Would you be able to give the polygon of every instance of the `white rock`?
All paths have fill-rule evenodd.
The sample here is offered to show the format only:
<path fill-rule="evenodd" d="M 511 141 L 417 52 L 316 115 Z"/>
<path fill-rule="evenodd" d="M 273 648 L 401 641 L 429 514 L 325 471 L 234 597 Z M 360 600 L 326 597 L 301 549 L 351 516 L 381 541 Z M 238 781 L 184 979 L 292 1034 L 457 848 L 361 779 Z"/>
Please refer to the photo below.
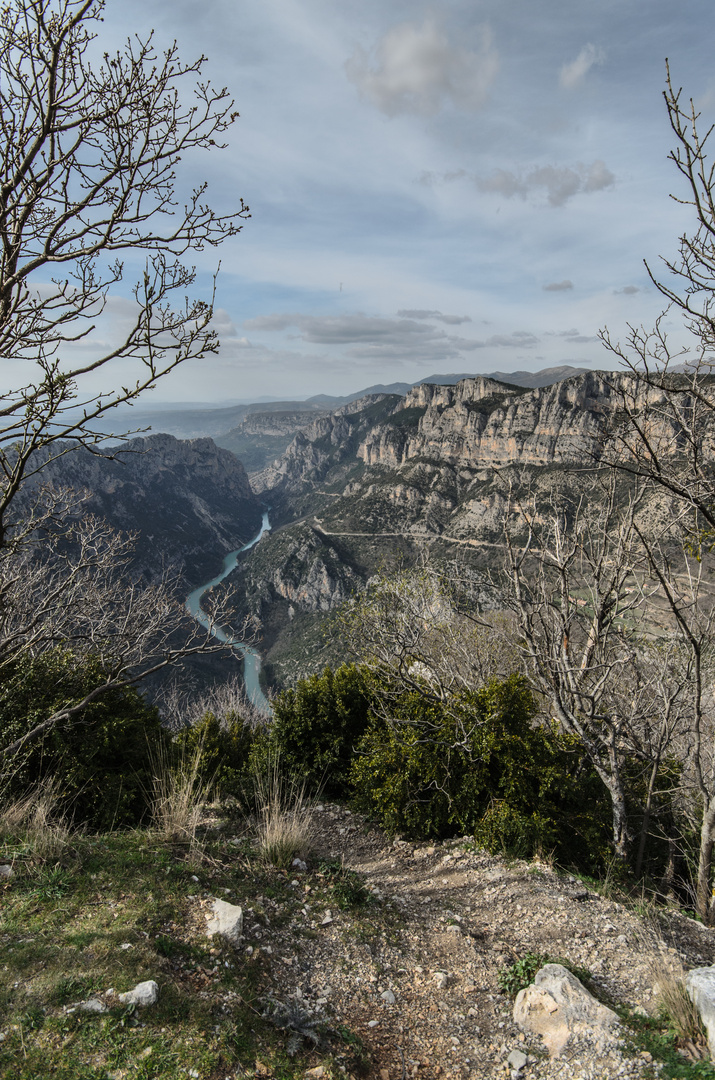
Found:
<path fill-rule="evenodd" d="M 367 1023 L 368 1028 L 373 1028 L 379 1025 L 379 1021 L 375 1020 L 371 1020 Z"/>
<path fill-rule="evenodd" d="M 396 1000 L 395 996 L 392 990 L 388 989 L 380 994 L 383 1001 L 387 1004 L 394 1004 Z"/>
<path fill-rule="evenodd" d="M 218 934 L 236 945 L 240 941 L 243 930 L 243 911 L 241 906 L 231 904 L 222 900 L 214 900 L 211 906 L 211 914 L 206 913 L 207 923 L 206 933 L 208 938 Z"/>
<path fill-rule="evenodd" d="M 303 860 L 299 858 L 295 858 L 291 865 L 301 871 L 307 871 L 307 863 Z"/>
<path fill-rule="evenodd" d="M 0 879 L 8 879 L 14 876 L 15 872 L 12 866 L 7 864 L 2 864 L 4 865 L 0 865 Z"/>
<path fill-rule="evenodd" d="M 103 1013 L 107 1011 L 107 1006 L 96 998 L 91 998 L 79 1004 L 78 1008 L 82 1011 L 92 1013 Z"/>
<path fill-rule="evenodd" d="M 123 1004 L 144 1007 L 155 1004 L 158 999 L 159 993 L 159 988 L 157 983 L 153 980 L 147 980 L 136 985 L 134 989 L 119 995 L 119 1001 Z"/>
<path fill-rule="evenodd" d="M 514 1049 L 509 1055 L 507 1059 L 507 1063 L 511 1068 L 517 1072 L 524 1068 L 527 1063 L 527 1056 L 522 1050 Z"/>
<path fill-rule="evenodd" d="M 687 992 L 697 1009 L 707 1033 L 708 1045 L 711 1056 L 715 1056 L 715 966 L 692 969 L 687 975 L 685 981 L 685 987 Z"/>
<path fill-rule="evenodd" d="M 333 921 L 332 913 L 329 908 L 325 913 L 323 918 L 321 922 L 321 926 L 325 926 L 331 924 Z"/>
<path fill-rule="evenodd" d="M 547 964 L 537 973 L 534 984 L 520 991 L 515 1002 L 513 1015 L 514 1021 L 524 1032 L 541 1036 L 552 1058 L 560 1055 L 572 1036 L 585 1037 L 601 1046 L 617 1041 L 617 1028 L 620 1022 L 616 1013 L 599 1003 L 567 969 L 557 964 Z"/>
<path fill-rule="evenodd" d="M 446 988 L 448 981 L 448 973 L 441 971 L 434 972 L 433 981 L 436 987 L 436 988 L 440 990 Z"/>

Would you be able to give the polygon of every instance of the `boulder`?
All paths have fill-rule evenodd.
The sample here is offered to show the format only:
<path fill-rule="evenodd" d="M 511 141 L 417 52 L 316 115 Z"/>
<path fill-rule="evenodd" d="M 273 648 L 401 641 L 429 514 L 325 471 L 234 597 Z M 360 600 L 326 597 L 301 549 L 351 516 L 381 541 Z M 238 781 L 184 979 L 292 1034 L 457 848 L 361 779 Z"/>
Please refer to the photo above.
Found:
<path fill-rule="evenodd" d="M 685 988 L 691 1000 L 695 1006 L 706 1030 L 710 1054 L 715 1060 L 715 966 L 692 969 L 687 975 L 685 981 Z"/>
<path fill-rule="evenodd" d="M 159 991 L 158 984 L 153 980 L 148 980 L 138 984 L 131 990 L 125 993 L 119 994 L 119 1000 L 122 1004 L 129 1005 L 134 1005 L 140 1007 L 146 1007 L 155 1004 L 158 999 Z"/>
<path fill-rule="evenodd" d="M 585 988 L 575 976 L 559 964 L 547 964 L 537 972 L 534 984 L 520 991 L 515 1002 L 513 1015 L 515 1023 L 526 1033 L 540 1035 L 552 1058 L 560 1055 L 571 1039 L 586 1039 L 602 1050 L 617 1041 L 620 1021 L 615 1012 L 598 1002 Z"/>
<path fill-rule="evenodd" d="M 211 914 L 207 913 L 206 917 L 208 921 L 206 932 L 208 937 L 219 935 L 234 944 L 238 944 L 241 938 L 243 929 L 243 914 L 242 907 L 220 900 L 214 900 L 211 906 Z"/>

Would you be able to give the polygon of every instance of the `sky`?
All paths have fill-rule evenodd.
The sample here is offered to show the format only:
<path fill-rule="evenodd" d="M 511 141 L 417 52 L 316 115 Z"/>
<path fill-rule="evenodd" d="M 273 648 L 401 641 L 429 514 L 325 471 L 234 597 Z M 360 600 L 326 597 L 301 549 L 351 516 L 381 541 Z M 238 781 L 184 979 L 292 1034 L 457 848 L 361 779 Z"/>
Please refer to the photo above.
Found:
<path fill-rule="evenodd" d="M 158 44 L 176 38 L 184 59 L 205 52 L 211 81 L 230 88 L 240 114 L 225 148 L 182 163 L 181 184 L 207 179 L 211 204 L 228 211 L 242 195 L 252 215 L 239 236 L 197 258 L 197 291 L 207 293 L 211 274 L 221 259 L 214 323 L 221 336 L 221 354 L 183 366 L 153 392 L 162 401 L 212 402 L 347 393 L 375 383 L 417 380 L 435 373 L 534 370 L 561 364 L 607 367 L 613 362 L 596 335 L 606 325 L 614 337 L 624 337 L 628 323 L 651 325 L 663 305 L 643 266 L 676 255 L 678 236 L 693 225 L 690 211 L 669 197 L 686 194 L 668 154 L 674 145 L 662 96 L 667 56 L 675 83 L 715 120 L 715 80 L 712 57 L 715 10 L 707 0 L 463 0 L 424 4 L 397 0 L 363 0 L 357 5 L 317 0 L 109 0 L 100 40 L 109 49 L 130 32 L 155 31 Z"/>

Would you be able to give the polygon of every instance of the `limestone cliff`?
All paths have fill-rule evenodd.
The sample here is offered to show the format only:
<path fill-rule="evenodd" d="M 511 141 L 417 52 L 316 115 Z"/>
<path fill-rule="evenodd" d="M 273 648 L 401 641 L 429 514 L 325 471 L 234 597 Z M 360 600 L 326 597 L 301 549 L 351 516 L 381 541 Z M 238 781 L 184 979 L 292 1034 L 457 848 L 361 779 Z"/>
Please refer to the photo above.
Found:
<path fill-rule="evenodd" d="M 208 438 L 180 441 L 170 435 L 156 435 L 131 440 L 112 451 L 111 457 L 78 448 L 53 461 L 40 473 L 43 479 L 90 494 L 81 511 L 103 517 L 120 530 L 137 534 L 135 565 L 146 577 L 154 577 L 166 567 L 179 574 L 189 586 L 197 585 L 219 571 L 224 554 L 248 541 L 260 528 L 261 506 L 252 491 L 243 465 L 229 452 L 218 447 Z"/>

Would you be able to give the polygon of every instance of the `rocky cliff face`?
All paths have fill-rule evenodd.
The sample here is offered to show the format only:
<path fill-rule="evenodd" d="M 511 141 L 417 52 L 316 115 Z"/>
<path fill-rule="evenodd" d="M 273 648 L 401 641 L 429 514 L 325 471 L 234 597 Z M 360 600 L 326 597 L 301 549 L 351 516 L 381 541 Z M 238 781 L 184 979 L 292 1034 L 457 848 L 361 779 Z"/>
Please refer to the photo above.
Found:
<path fill-rule="evenodd" d="M 396 395 L 371 395 L 346 405 L 334 412 L 317 418 L 295 436 L 282 457 L 252 477 L 253 489 L 259 492 L 274 488 L 295 492 L 307 484 L 313 486 L 321 482 L 331 469 L 344 463 L 354 463 L 361 440 L 375 424 L 385 419 L 400 403 L 401 399 Z"/>
<path fill-rule="evenodd" d="M 375 426 L 358 448 L 358 457 L 368 465 L 402 466 L 414 458 L 435 458 L 453 465 L 463 464 L 471 468 L 521 464 L 541 466 L 582 460 L 584 455 L 598 455 L 606 421 L 613 413 L 613 377 L 591 372 L 577 378 L 525 392 L 484 379 L 467 379 L 453 387 L 419 386 L 406 395 L 402 409 L 423 409 L 416 429 L 407 435 L 387 426 Z"/>
<path fill-rule="evenodd" d="M 41 475 L 44 480 L 90 493 L 82 512 L 100 515 L 121 531 L 137 533 L 135 565 L 146 577 L 153 578 L 168 566 L 192 588 L 219 571 L 224 555 L 249 540 L 259 530 L 262 509 L 252 491 L 243 465 L 229 452 L 218 447 L 208 438 L 181 441 L 168 434 L 130 440 L 107 457 L 79 448 L 49 464 Z"/>

